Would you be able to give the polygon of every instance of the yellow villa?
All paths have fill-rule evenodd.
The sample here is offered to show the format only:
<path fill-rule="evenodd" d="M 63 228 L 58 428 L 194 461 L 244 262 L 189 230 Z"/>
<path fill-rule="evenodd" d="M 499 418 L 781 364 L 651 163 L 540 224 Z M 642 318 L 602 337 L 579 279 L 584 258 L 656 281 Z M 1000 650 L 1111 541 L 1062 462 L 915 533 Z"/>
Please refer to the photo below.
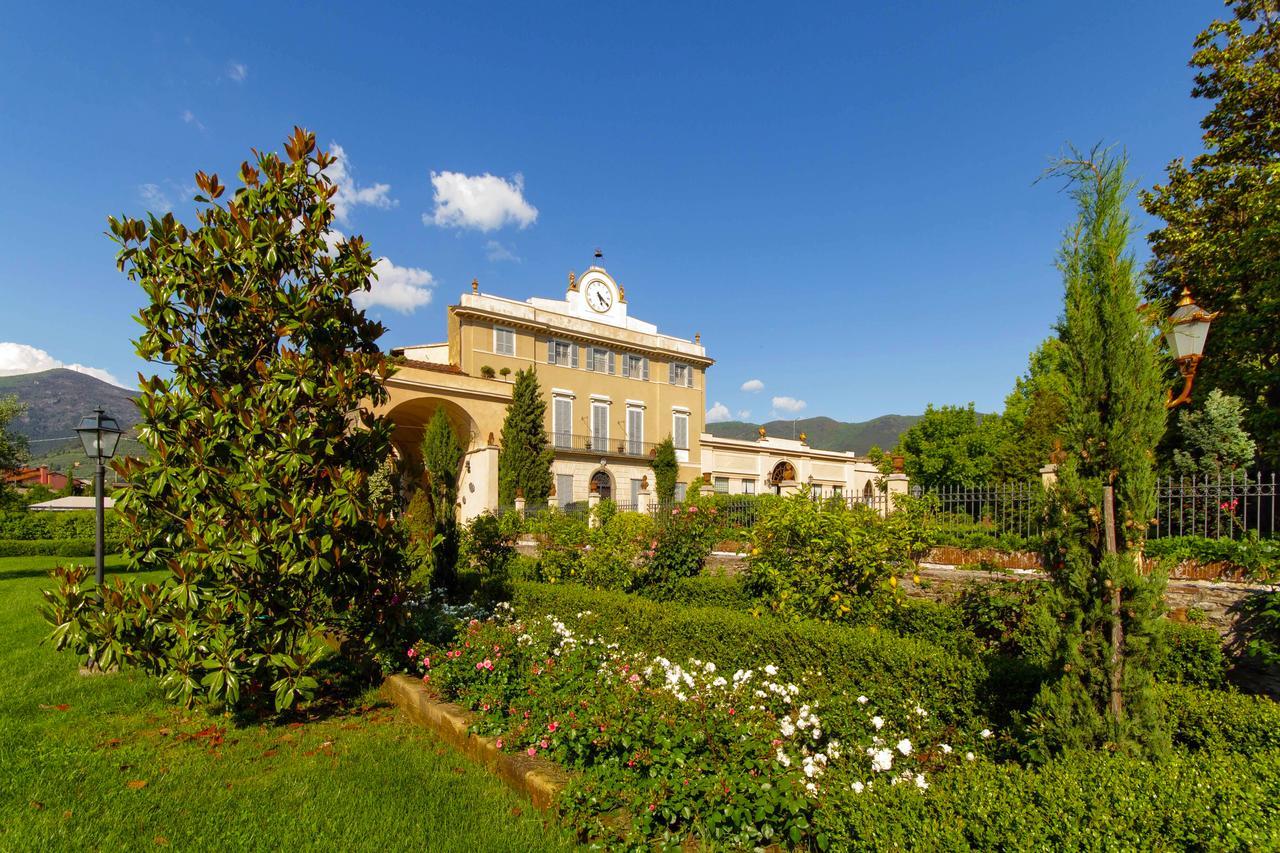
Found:
<path fill-rule="evenodd" d="M 714 364 L 696 333 L 692 340 L 661 333 L 654 324 L 630 317 L 626 291 L 600 266 L 596 263 L 580 275 L 570 272 L 563 300 L 534 297 L 523 301 L 481 292 L 477 283 L 448 310 L 448 341 L 395 349 L 403 364 L 388 383 L 389 401 L 380 411 L 396 423 L 394 439 L 398 453 L 417 459 L 423 428 L 438 408 L 443 408 L 466 452 L 459 488 L 460 515 L 465 519 L 498 507 L 498 442 L 516 371 L 534 367 L 547 402 L 546 436 L 554 449 L 552 501 L 561 505 L 610 498 L 623 507 L 643 509 L 652 501 L 650 460 L 657 442 L 672 436 L 680 463 L 677 499 L 697 480 L 708 490 L 744 494 L 795 489 L 805 484 L 827 496 L 869 494 L 879 473 L 869 461 L 851 454 L 810 449 L 805 442 L 762 435 L 755 442 L 718 438 L 704 432 L 707 370 Z"/>

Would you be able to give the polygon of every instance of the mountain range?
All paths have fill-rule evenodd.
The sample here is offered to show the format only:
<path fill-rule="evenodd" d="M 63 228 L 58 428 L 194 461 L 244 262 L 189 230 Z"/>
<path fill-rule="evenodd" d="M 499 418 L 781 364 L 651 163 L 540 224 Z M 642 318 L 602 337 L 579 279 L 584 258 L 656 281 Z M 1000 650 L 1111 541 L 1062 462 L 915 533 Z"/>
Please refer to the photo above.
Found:
<path fill-rule="evenodd" d="M 900 435 L 921 419 L 919 415 L 891 415 L 881 416 L 865 422 L 843 422 L 827 417 L 814 417 L 794 420 L 774 420 L 763 424 L 768 435 L 785 438 L 798 437 L 801 432 L 806 433 L 808 446 L 818 449 L 865 454 L 873 445 L 887 451 L 895 446 Z M 760 424 L 738 421 L 725 421 L 706 424 L 706 431 L 717 437 L 748 440 L 757 438 Z"/>
<path fill-rule="evenodd" d="M 12 430 L 27 437 L 30 442 L 30 453 L 33 458 L 46 457 L 70 447 L 79 448 L 79 442 L 74 430 L 81 420 L 99 406 L 116 419 L 122 429 L 128 430 L 138 422 L 140 417 L 133 400 L 136 392 L 115 386 L 91 376 L 63 368 L 57 368 L 36 373 L 0 377 L 0 397 L 13 396 L 26 405 L 26 411 L 9 425 Z"/>
<path fill-rule="evenodd" d="M 36 373 L 0 377 L 0 396 L 15 396 L 28 407 L 10 427 L 31 440 L 31 456 L 39 458 L 78 448 L 74 427 L 99 404 L 127 430 L 138 422 L 139 415 L 133 400 L 134 392 L 68 369 L 58 368 Z M 874 445 L 886 450 L 895 446 L 901 434 L 921 418 L 917 415 L 885 415 L 864 422 L 843 422 L 827 417 L 813 417 L 794 420 L 774 420 L 763 424 L 768 435 L 789 438 L 806 432 L 808 444 L 817 449 L 865 453 Z M 750 440 L 756 438 L 761 424 L 739 421 L 724 421 L 705 425 L 708 432 L 719 437 Z"/>

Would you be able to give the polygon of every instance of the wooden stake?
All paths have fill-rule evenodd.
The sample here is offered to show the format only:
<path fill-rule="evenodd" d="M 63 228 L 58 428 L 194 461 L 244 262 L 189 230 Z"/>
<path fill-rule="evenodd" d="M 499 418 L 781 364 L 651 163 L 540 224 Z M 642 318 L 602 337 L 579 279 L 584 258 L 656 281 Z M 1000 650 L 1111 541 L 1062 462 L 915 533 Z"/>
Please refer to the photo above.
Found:
<path fill-rule="evenodd" d="M 1123 666 L 1122 647 L 1124 639 L 1121 617 L 1121 594 L 1118 585 L 1112 583 L 1110 592 L 1112 621 L 1111 630 L 1110 695 L 1110 711 L 1117 722 L 1123 717 L 1123 705 L 1122 682 Z M 1104 489 L 1104 505 L 1103 509 L 1105 546 L 1107 553 L 1113 555 L 1117 553 L 1117 545 L 1114 504 L 1114 487 L 1108 484 Z"/>

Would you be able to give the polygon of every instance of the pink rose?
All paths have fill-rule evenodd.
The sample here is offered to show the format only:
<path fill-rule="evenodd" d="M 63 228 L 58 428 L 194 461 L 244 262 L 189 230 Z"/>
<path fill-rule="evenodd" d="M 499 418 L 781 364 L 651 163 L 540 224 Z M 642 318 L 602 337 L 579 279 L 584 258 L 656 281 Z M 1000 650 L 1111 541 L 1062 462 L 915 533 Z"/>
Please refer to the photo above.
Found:
<path fill-rule="evenodd" d="M 415 649 L 411 647 L 406 652 L 407 656 L 411 659 L 416 657 L 417 653 Z"/>
<path fill-rule="evenodd" d="M 547 728 L 549 732 L 554 733 L 559 727 L 557 722 L 553 721 L 548 724 Z"/>
<path fill-rule="evenodd" d="M 544 738 L 544 739 L 540 740 L 539 744 L 543 750 L 548 749 L 549 745 L 548 740 Z"/>
<path fill-rule="evenodd" d="M 526 751 L 529 756 L 536 756 L 536 748 L 531 746 Z"/>

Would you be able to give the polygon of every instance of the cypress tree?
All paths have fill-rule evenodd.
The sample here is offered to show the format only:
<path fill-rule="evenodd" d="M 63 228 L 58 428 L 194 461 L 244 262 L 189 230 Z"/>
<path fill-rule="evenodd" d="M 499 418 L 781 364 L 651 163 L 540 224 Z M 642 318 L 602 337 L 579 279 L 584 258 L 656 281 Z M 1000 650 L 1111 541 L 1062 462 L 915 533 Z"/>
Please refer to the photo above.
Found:
<path fill-rule="evenodd" d="M 651 465 L 655 476 L 655 487 L 659 503 L 668 503 L 674 500 L 675 489 L 678 476 L 678 462 L 672 437 L 668 436 L 657 445 Z"/>
<path fill-rule="evenodd" d="M 546 407 L 534 368 L 517 371 L 510 402 L 503 424 L 499 457 L 499 501 L 502 506 L 512 506 L 518 489 L 530 505 L 540 505 L 548 502 L 552 484 L 551 465 L 554 454 L 548 443 L 545 429 Z"/>
<path fill-rule="evenodd" d="M 1163 370 L 1156 335 L 1140 306 L 1140 283 L 1129 242 L 1133 229 L 1125 204 L 1132 187 L 1125 179 L 1126 159 L 1095 148 L 1089 155 L 1060 159 L 1052 173 L 1066 178 L 1079 215 L 1065 237 L 1059 260 L 1065 283 L 1064 313 L 1057 330 L 1063 345 L 1066 413 L 1063 428 L 1067 458 L 1060 466 L 1058 486 L 1050 493 L 1044 558 L 1055 586 L 1050 606 L 1061 622 L 1056 676 L 1042 688 L 1029 718 L 1045 751 L 1103 746 L 1156 755 L 1168 749 L 1169 738 L 1152 695 L 1151 665 L 1162 607 L 1163 578 L 1141 575 L 1141 553 L 1155 505 L 1154 450 L 1165 429 Z"/>
<path fill-rule="evenodd" d="M 424 472 L 427 481 L 426 494 L 427 499 L 425 541 L 430 543 L 432 569 L 431 580 L 433 586 L 448 589 L 454 586 L 459 547 L 459 534 L 456 510 L 459 472 L 463 457 L 463 451 L 442 408 L 438 408 L 426 428 L 421 446 Z"/>

